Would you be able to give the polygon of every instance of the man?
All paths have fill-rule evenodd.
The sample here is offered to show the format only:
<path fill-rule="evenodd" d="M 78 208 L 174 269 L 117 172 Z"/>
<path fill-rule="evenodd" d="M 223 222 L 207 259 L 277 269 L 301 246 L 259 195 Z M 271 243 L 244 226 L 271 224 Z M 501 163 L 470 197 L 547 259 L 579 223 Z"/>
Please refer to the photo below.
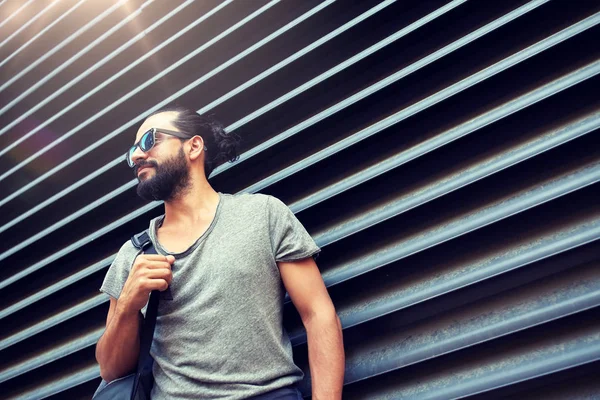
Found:
<path fill-rule="evenodd" d="M 169 291 L 170 296 L 161 298 L 151 352 L 154 359 L 152 399 L 301 399 L 296 384 L 303 378 L 302 371 L 293 362 L 291 344 L 282 325 L 283 298 L 287 290 L 306 327 L 313 399 L 340 399 L 343 384 L 344 360 L 341 325 L 313 257 L 320 250 L 290 210 L 275 197 L 257 194 L 230 195 L 216 192 L 206 179 L 219 162 L 236 159 L 237 137 L 224 132 L 223 127 L 189 109 L 172 108 L 160 111 L 147 118 L 138 130 L 134 145 L 127 154 L 127 159 L 139 181 L 137 193 L 146 200 L 164 200 L 165 214 L 150 221 L 149 233 L 158 255 L 140 254 L 129 240 L 123 245 L 106 275 L 101 290 L 111 296 L 105 331 L 98 343 L 96 353 L 103 380 L 110 381 L 127 374 L 135 368 L 139 350 L 139 312 L 143 312 L 151 290 Z"/>

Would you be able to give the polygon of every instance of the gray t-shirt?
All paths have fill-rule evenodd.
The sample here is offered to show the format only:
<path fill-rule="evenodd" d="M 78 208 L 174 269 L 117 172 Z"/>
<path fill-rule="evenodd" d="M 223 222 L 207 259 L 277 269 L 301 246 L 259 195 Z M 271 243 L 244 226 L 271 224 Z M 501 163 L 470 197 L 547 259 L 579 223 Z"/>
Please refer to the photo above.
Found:
<path fill-rule="evenodd" d="M 256 194 L 231 195 L 219 193 L 220 199 L 214 219 L 205 233 L 185 252 L 176 254 L 167 252 L 156 239 L 156 231 L 165 217 L 157 217 L 150 222 L 150 235 L 158 254 L 173 254 L 175 258 L 171 288 L 172 300 L 161 299 L 151 352 L 155 362 L 153 370 L 155 382 L 151 397 L 155 400 L 168 399 L 244 399 L 296 383 L 302 379 L 303 373 L 293 362 L 291 344 L 282 323 L 283 303 L 285 292 L 276 262 L 298 260 L 316 255 L 320 250 L 305 229 L 285 204 L 271 196 Z M 138 251 L 129 240 L 121 248 L 107 274 L 100 290 L 118 299 Z"/>

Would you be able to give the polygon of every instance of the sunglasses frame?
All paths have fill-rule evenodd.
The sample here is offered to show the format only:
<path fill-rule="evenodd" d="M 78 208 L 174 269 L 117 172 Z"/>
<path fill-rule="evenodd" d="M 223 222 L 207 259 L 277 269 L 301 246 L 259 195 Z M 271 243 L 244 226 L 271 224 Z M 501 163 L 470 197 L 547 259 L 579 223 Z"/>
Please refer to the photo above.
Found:
<path fill-rule="evenodd" d="M 135 154 L 136 148 L 140 148 L 142 152 L 146 153 L 152 149 L 157 143 L 156 138 L 156 133 L 161 133 L 176 137 L 182 139 L 190 139 L 191 137 L 181 132 L 174 131 L 160 128 L 151 128 L 142 135 L 139 141 L 130 148 L 125 155 L 126 160 L 130 168 L 134 168 L 135 164 L 132 159 L 131 155 Z M 144 150 L 140 145 L 140 143 L 145 136 L 150 133 L 152 134 L 153 144 L 148 149 Z M 204 148 L 205 152 L 207 150 L 206 145 Z"/>

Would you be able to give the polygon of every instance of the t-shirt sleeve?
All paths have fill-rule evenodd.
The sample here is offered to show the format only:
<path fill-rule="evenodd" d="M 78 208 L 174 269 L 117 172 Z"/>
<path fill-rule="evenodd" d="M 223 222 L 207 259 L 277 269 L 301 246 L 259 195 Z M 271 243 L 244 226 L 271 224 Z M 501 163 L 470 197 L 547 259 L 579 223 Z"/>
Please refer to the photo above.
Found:
<path fill-rule="evenodd" d="M 280 200 L 271 196 L 267 196 L 267 205 L 270 235 L 273 252 L 276 261 L 295 261 L 318 255 L 320 249 L 301 223 L 289 208 Z"/>
<path fill-rule="evenodd" d="M 100 291 L 116 299 L 118 299 L 128 277 L 135 258 L 137 255 L 137 249 L 128 241 L 120 249 L 108 270 L 100 289 Z"/>

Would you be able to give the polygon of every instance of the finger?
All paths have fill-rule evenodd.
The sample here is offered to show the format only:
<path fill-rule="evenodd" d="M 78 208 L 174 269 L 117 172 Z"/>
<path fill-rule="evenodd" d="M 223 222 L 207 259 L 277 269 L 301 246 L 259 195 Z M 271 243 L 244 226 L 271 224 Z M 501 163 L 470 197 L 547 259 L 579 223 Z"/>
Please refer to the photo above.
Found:
<path fill-rule="evenodd" d="M 175 257 L 171 255 L 167 255 L 166 258 L 168 263 L 173 264 L 175 260 Z"/>
<path fill-rule="evenodd" d="M 137 256 L 139 257 L 137 258 L 144 259 L 150 261 L 166 261 L 168 256 L 164 256 L 159 254 L 141 254 Z"/>
<path fill-rule="evenodd" d="M 157 269 L 166 268 L 170 270 L 172 266 L 171 264 L 165 261 L 150 261 L 152 262 L 147 262 L 142 265 L 149 269 Z"/>
<path fill-rule="evenodd" d="M 168 289 L 170 283 L 163 279 L 156 279 L 154 281 L 156 285 L 156 290 L 158 290 L 162 292 Z"/>
<path fill-rule="evenodd" d="M 164 291 L 169 287 L 169 283 L 164 279 L 147 279 L 144 286 L 146 290 L 150 291 L 155 290 Z"/>
<path fill-rule="evenodd" d="M 169 281 L 169 283 L 172 279 L 172 274 L 171 270 L 164 268 L 162 269 L 158 269 L 148 270 L 147 274 L 144 277 L 148 279 L 164 279 Z"/>
<path fill-rule="evenodd" d="M 137 269 L 142 268 L 154 263 L 160 263 L 160 262 L 164 263 L 168 263 L 166 258 L 165 256 L 157 255 L 140 255 L 135 259 L 134 263 L 134 267 Z"/>

